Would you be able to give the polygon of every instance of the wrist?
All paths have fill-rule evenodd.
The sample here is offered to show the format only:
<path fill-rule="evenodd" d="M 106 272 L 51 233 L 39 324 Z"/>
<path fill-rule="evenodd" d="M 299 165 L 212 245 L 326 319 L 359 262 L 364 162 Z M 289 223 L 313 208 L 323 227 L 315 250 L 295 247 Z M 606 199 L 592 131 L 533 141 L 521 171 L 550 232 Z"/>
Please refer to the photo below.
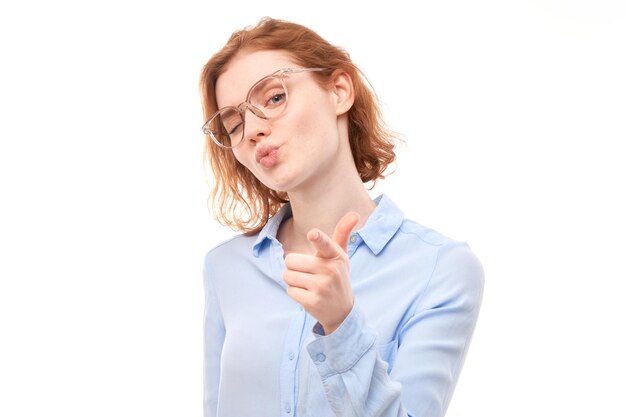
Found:
<path fill-rule="evenodd" d="M 352 309 L 354 305 L 354 297 L 351 304 L 348 309 L 344 313 L 342 317 L 339 321 L 332 323 L 325 323 L 319 322 L 322 327 L 325 335 L 328 335 L 332 333 L 340 327 L 341 325 L 346 319 L 352 310 Z"/>

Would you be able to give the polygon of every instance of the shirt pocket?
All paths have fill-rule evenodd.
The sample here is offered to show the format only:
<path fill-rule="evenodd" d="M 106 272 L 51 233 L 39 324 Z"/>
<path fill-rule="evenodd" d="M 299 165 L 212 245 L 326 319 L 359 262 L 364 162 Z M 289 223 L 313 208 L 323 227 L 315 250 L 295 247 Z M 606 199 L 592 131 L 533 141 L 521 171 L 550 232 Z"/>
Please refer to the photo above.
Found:
<path fill-rule="evenodd" d="M 398 344 L 397 340 L 392 340 L 391 342 L 378 346 L 378 351 L 381 358 L 384 361 L 388 364 L 387 373 L 390 373 L 394 365 L 398 349 Z"/>

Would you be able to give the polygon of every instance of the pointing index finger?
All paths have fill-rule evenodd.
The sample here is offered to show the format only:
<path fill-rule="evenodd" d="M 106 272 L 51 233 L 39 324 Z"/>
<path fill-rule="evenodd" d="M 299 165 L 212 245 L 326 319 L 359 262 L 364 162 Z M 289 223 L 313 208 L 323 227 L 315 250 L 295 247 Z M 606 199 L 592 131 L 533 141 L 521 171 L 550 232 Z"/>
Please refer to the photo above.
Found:
<path fill-rule="evenodd" d="M 360 215 L 356 212 L 349 212 L 340 219 L 335 228 L 333 236 L 333 241 L 337 243 L 343 250 L 343 251 L 347 253 L 348 241 L 351 233 L 354 228 L 358 223 L 360 219 Z"/>
<path fill-rule="evenodd" d="M 316 256 L 328 259 L 336 257 L 342 253 L 340 247 L 336 243 L 332 241 L 330 237 L 323 232 L 317 229 L 313 229 L 307 233 L 307 237 L 313 246 L 316 250 Z"/>
<path fill-rule="evenodd" d="M 349 212 L 340 219 L 335 228 L 332 239 L 319 229 L 313 229 L 308 232 L 307 237 L 317 252 L 315 256 L 326 258 L 333 258 L 347 252 L 348 240 L 353 229 L 359 221 L 360 217 L 358 213 L 354 212 Z"/>

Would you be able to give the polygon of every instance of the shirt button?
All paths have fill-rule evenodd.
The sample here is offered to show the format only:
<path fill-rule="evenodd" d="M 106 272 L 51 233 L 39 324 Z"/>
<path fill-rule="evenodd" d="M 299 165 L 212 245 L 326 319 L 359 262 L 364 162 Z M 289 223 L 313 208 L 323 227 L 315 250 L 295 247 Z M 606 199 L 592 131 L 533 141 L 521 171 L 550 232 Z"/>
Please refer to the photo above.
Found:
<path fill-rule="evenodd" d="M 293 352 L 290 352 L 289 355 L 289 359 L 292 360 L 294 359 L 295 355 Z"/>
<path fill-rule="evenodd" d="M 357 236 L 353 234 L 352 236 L 351 234 L 350 241 L 351 243 L 355 243 L 357 240 Z"/>
<path fill-rule="evenodd" d="M 286 412 L 289 413 L 291 412 L 291 408 L 290 404 L 286 404 L 285 409 Z"/>
<path fill-rule="evenodd" d="M 318 353 L 316 357 L 316 360 L 319 362 L 324 362 L 326 358 L 326 356 L 322 353 Z"/>

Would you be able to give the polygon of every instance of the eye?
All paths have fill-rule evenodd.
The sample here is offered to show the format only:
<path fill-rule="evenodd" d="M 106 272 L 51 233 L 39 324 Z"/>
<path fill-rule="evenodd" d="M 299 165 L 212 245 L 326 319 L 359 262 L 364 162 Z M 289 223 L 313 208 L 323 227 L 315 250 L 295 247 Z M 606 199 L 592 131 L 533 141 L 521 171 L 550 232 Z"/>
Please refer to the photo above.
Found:
<path fill-rule="evenodd" d="M 237 124 L 229 128 L 231 129 L 228 130 L 228 134 L 231 135 L 235 134 L 240 128 L 243 124 L 241 122 Z"/>
<path fill-rule="evenodd" d="M 230 108 L 224 110 L 221 114 L 221 120 L 223 128 L 225 133 L 231 135 L 237 132 L 243 124 L 243 121 L 240 114 L 236 111 Z"/>
<path fill-rule="evenodd" d="M 271 97 L 269 101 L 270 104 L 280 104 L 285 98 L 285 93 L 283 92 L 284 93 L 277 94 Z"/>
<path fill-rule="evenodd" d="M 279 106 L 285 102 L 286 98 L 286 94 L 283 88 L 276 88 L 267 92 L 266 97 L 269 97 L 265 100 L 264 105 L 265 108 L 274 108 Z"/>

